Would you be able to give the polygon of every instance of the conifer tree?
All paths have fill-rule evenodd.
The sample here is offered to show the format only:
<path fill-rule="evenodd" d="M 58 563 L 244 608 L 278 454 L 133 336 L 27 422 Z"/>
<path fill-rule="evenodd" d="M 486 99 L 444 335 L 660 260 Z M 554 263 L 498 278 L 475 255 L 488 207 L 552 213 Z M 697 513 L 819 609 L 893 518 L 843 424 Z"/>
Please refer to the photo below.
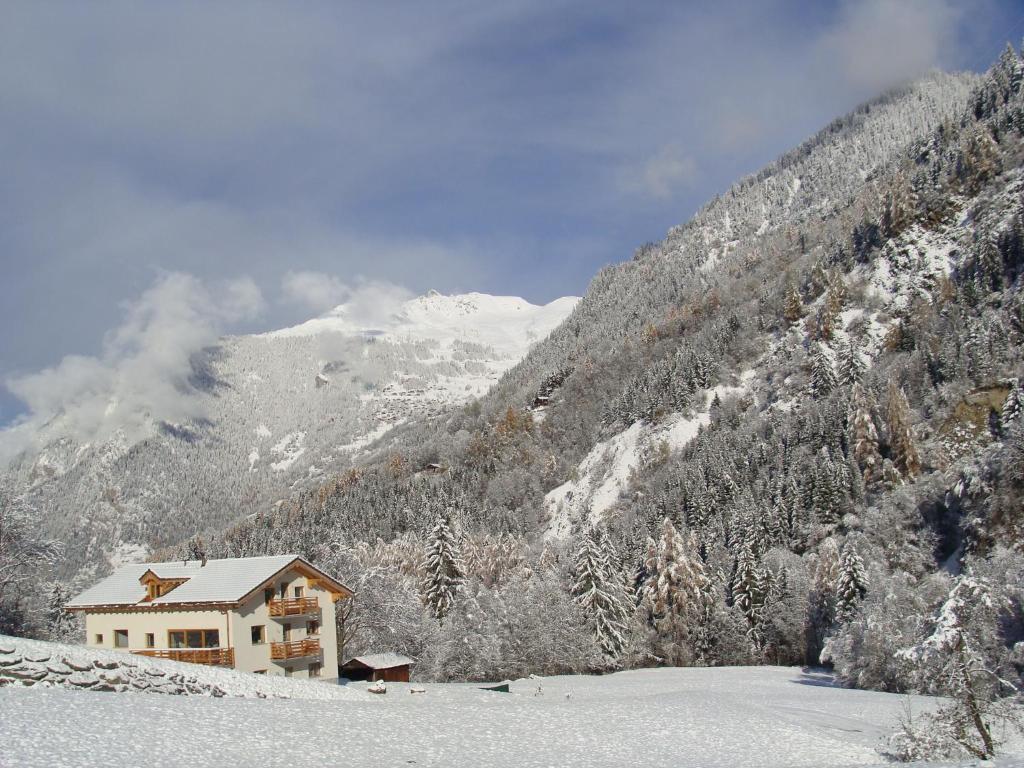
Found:
<path fill-rule="evenodd" d="M 606 534 L 595 526 L 584 533 L 573 560 L 573 571 L 574 579 L 571 591 L 591 627 L 598 645 L 607 661 L 614 663 L 620 656 L 627 642 L 626 634 L 629 612 L 622 576 L 612 563 L 612 553 L 606 548 L 609 542 Z"/>
<path fill-rule="evenodd" d="M 850 620 L 856 612 L 857 607 L 866 594 L 868 586 L 868 579 L 863 561 L 852 545 L 848 545 L 844 548 L 839 564 L 839 571 L 835 589 L 836 599 L 836 618 L 841 624 Z"/>
<path fill-rule="evenodd" d="M 795 285 L 790 285 L 786 294 L 783 312 L 784 319 L 791 324 L 798 322 L 803 316 L 804 311 L 802 301 L 799 293 Z"/>
<path fill-rule="evenodd" d="M 1010 425 L 1019 419 L 1022 409 L 1024 409 L 1024 388 L 1021 387 L 1019 380 L 1015 380 L 1013 385 L 1005 400 L 1001 410 L 1001 424 L 1004 432 L 1008 429 Z"/>
<path fill-rule="evenodd" d="M 888 419 L 889 441 L 894 465 L 904 479 L 912 479 L 920 473 L 920 459 L 916 446 L 910 423 L 910 411 L 906 396 L 902 389 L 897 386 L 894 381 L 890 381 L 888 395 Z"/>
<path fill-rule="evenodd" d="M 851 386 L 860 382 L 868 369 L 858 345 L 853 340 L 849 341 L 838 346 L 837 352 L 838 380 L 842 385 Z"/>
<path fill-rule="evenodd" d="M 680 534 L 667 516 L 663 522 L 661 536 L 654 550 L 649 553 L 647 568 L 649 575 L 645 587 L 641 606 L 653 630 L 655 650 L 668 664 L 677 665 L 706 660 L 713 642 L 711 628 L 716 602 L 714 587 L 696 551 L 696 542 L 692 535 L 686 536 Z"/>
<path fill-rule="evenodd" d="M 811 364 L 810 385 L 813 396 L 817 398 L 824 398 L 833 391 L 838 383 L 831 359 L 827 353 L 824 344 L 818 342 L 813 351 L 811 357 Z"/>
<path fill-rule="evenodd" d="M 857 383 L 853 389 L 853 397 L 851 401 L 849 419 L 850 443 L 853 457 L 861 471 L 865 484 L 869 486 L 881 478 L 882 468 L 882 459 L 879 449 L 879 441 L 866 391 Z"/>
<path fill-rule="evenodd" d="M 424 567 L 426 573 L 422 594 L 424 602 L 436 618 L 442 622 L 454 604 L 456 594 L 464 579 L 464 571 L 462 566 L 458 544 L 447 513 L 441 511 L 437 516 L 434 527 L 428 537 Z"/>
<path fill-rule="evenodd" d="M 745 536 L 737 557 L 736 570 L 732 588 L 734 604 L 743 614 L 747 622 L 748 630 L 748 637 L 757 648 L 760 644 L 760 625 L 763 619 L 763 611 L 765 600 L 765 576 L 754 552 L 752 542 Z"/>
<path fill-rule="evenodd" d="M 54 582 L 48 596 L 46 608 L 46 617 L 47 631 L 50 639 L 60 642 L 70 641 L 77 628 L 77 621 L 70 613 L 65 610 L 65 606 L 72 595 L 61 582 Z"/>

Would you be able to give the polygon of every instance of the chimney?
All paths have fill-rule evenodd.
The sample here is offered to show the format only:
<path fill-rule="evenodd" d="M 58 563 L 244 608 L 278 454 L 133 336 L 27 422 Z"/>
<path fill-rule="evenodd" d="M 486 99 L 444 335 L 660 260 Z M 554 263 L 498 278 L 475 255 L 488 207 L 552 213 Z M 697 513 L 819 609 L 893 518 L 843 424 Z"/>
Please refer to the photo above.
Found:
<path fill-rule="evenodd" d="M 201 567 L 205 567 L 207 563 L 207 556 L 204 551 L 202 555 L 201 562 Z"/>

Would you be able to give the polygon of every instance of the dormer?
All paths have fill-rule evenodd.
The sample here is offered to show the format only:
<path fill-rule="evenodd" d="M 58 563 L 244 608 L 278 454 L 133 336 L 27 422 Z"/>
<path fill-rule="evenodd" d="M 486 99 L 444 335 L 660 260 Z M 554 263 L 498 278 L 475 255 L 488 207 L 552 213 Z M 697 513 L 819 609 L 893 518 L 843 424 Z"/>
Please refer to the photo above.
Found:
<path fill-rule="evenodd" d="M 160 577 L 149 568 L 139 579 L 139 582 L 147 588 L 147 595 L 144 601 L 151 601 L 168 593 L 175 588 L 185 582 L 188 578 L 181 578 L 173 579 Z"/>

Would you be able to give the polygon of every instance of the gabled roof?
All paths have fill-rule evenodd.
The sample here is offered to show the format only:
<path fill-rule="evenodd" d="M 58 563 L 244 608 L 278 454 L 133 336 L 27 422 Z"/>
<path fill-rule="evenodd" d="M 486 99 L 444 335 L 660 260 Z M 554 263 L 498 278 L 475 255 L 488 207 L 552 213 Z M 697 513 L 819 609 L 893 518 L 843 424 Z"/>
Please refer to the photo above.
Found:
<path fill-rule="evenodd" d="M 125 565 L 117 569 L 109 576 L 69 601 L 65 606 L 70 609 L 109 606 L 164 606 L 182 604 L 236 604 L 287 567 L 295 565 L 323 580 L 339 591 L 351 594 L 351 590 L 296 555 L 286 555 L 208 560 L 204 566 L 201 561 L 179 561 Z M 139 579 L 149 571 L 163 580 L 185 580 L 181 584 L 161 597 L 147 600 L 148 592 Z"/>
<path fill-rule="evenodd" d="M 352 662 L 357 662 L 362 665 L 374 669 L 379 670 L 415 664 L 414 660 L 396 653 L 381 653 L 366 655 L 352 658 L 342 666 L 346 666 Z"/>

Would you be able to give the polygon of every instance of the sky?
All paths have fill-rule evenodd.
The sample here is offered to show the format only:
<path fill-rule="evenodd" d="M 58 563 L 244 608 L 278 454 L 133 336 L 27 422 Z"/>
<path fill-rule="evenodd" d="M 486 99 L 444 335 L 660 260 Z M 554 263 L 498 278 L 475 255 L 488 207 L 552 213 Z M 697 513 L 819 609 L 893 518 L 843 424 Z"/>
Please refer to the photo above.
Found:
<path fill-rule="evenodd" d="M 1004 0 L 886 0 L 627 3 L 556 0 L 393 2 L 8 2 L 0 12 L 0 424 L 37 422 L 77 397 L 108 397 L 115 379 L 142 388 L 172 387 L 189 353 L 223 333 L 258 331 L 295 324 L 344 301 L 377 309 L 429 290 L 520 295 L 536 303 L 583 293 L 595 272 L 688 219 L 703 203 L 869 97 L 934 68 L 982 70 L 1024 32 L 1024 3 Z"/>

